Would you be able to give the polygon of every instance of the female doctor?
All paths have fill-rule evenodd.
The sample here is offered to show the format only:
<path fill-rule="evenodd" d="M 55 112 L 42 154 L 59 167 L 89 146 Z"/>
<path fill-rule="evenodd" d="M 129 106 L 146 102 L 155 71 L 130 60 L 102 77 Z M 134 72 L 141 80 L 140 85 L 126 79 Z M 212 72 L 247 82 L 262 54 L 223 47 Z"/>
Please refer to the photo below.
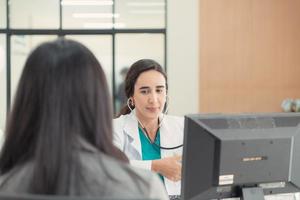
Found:
<path fill-rule="evenodd" d="M 147 59 L 143 59 L 136 62 L 130 67 L 125 80 L 125 92 L 128 99 L 127 104 L 121 111 L 119 117 L 114 120 L 114 144 L 123 151 L 129 159 L 131 164 L 138 167 L 154 171 L 159 174 L 165 185 L 167 191 L 171 198 L 175 195 L 180 195 L 181 165 L 181 161 L 183 137 L 183 130 L 184 122 L 183 118 L 166 115 L 167 109 L 167 77 L 162 68 L 158 63 L 153 60 Z"/>

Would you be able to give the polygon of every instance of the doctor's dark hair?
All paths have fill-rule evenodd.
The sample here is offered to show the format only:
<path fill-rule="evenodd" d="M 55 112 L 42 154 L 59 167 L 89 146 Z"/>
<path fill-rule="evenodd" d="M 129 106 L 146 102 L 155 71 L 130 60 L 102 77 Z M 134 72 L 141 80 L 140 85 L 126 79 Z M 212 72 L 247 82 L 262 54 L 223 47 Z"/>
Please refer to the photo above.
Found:
<path fill-rule="evenodd" d="M 159 63 L 151 59 L 141 59 L 132 64 L 128 72 L 127 73 L 125 81 L 125 92 L 126 96 L 128 99 L 133 96 L 134 92 L 134 87 L 138 78 L 142 73 L 147 71 L 154 70 L 160 73 L 164 76 L 166 83 L 166 90 L 168 89 L 167 78 L 167 76 L 163 69 Z M 129 113 L 132 111 L 127 107 L 129 106 L 125 105 L 117 116 L 124 115 Z M 134 109 L 134 107 L 135 106 L 131 105 L 131 108 Z"/>
<path fill-rule="evenodd" d="M 29 162 L 33 164 L 33 169 L 28 193 L 53 194 L 68 194 L 70 180 L 76 180 L 78 184 L 83 177 L 80 172 L 81 167 L 78 156 L 79 151 L 77 145 L 84 141 L 103 153 L 128 163 L 126 156 L 112 144 L 112 110 L 108 87 L 103 69 L 92 52 L 80 43 L 65 39 L 57 39 L 57 40 L 41 44 L 31 53 L 26 62 L 20 79 L 11 112 L 9 114 L 5 132 L 5 140 L 0 156 L 0 175 L 10 172 L 15 167 Z M 77 172 L 76 177 L 71 177 L 70 171 Z"/>

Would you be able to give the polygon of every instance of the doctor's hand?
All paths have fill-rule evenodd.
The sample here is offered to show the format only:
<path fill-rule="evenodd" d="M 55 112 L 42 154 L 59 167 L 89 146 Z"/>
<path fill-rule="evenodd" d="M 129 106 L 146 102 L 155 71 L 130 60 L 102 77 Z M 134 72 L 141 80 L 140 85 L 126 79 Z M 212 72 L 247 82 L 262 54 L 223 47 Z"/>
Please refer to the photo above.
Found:
<path fill-rule="evenodd" d="M 164 158 L 159 160 L 153 160 L 152 163 L 152 171 L 154 171 L 162 175 L 168 179 L 175 182 L 181 180 L 181 162 L 182 156 L 176 155 L 175 156 L 169 157 Z"/>

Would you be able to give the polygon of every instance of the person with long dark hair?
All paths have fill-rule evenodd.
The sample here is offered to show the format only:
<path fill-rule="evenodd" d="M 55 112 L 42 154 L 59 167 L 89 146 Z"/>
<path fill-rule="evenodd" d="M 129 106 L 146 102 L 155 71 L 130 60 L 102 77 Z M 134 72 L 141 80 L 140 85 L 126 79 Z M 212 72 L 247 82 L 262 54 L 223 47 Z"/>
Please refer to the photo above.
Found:
<path fill-rule="evenodd" d="M 8 118 L 5 134 L 5 139 L 0 156 L 0 191 L 15 193 L 21 193 L 82 196 L 98 196 L 110 198 L 145 198 L 164 199 L 168 198 L 158 177 L 150 173 L 134 169 L 129 165 L 127 157 L 117 148 L 112 143 L 112 115 L 109 92 L 105 76 L 101 66 L 93 54 L 83 45 L 75 41 L 64 39 L 58 39 L 54 41 L 43 43 L 32 52 L 26 62 L 18 86 L 13 106 Z"/>
<path fill-rule="evenodd" d="M 149 59 L 143 59 L 136 62 L 130 67 L 125 80 L 125 92 L 128 99 L 127 104 L 121 111 L 118 118 L 114 120 L 114 142 L 128 157 L 132 165 L 153 171 L 160 174 L 161 178 L 165 184 L 167 191 L 171 198 L 176 198 L 180 195 L 181 177 L 181 160 L 183 136 L 183 118 L 167 115 L 168 106 L 167 97 L 168 86 L 167 81 L 167 77 L 161 66 L 156 61 Z"/>

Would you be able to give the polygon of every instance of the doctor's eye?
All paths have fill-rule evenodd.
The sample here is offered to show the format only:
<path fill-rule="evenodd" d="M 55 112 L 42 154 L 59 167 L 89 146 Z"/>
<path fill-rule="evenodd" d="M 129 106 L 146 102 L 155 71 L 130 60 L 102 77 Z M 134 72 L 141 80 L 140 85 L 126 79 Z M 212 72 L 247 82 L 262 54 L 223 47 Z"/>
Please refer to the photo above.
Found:
<path fill-rule="evenodd" d="M 164 89 L 160 88 L 155 90 L 157 91 L 156 92 L 160 94 L 164 92 Z"/>
<path fill-rule="evenodd" d="M 150 92 L 150 90 L 140 90 L 140 93 L 143 94 L 149 94 Z"/>

